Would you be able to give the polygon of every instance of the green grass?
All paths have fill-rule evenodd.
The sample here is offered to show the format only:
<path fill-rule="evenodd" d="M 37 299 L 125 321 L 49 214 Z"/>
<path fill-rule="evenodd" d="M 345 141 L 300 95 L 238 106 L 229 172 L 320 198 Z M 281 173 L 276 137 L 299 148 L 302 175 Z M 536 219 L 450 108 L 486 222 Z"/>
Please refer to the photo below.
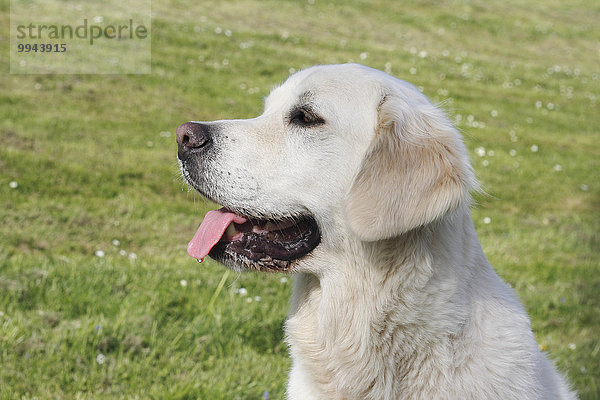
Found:
<path fill-rule="evenodd" d="M 277 275 L 236 274 L 208 261 L 200 265 L 186 255 L 185 247 L 207 209 L 214 207 L 185 187 L 178 173 L 174 129 L 189 119 L 243 118 L 257 115 L 269 90 L 294 70 L 318 63 L 361 62 L 415 83 L 435 102 L 442 102 L 463 132 L 477 173 L 489 196 L 479 196 L 473 216 L 486 254 L 501 276 L 516 288 L 529 313 L 537 340 L 568 375 L 583 399 L 600 399 L 600 158 L 599 75 L 600 9 L 596 1 L 445 1 L 441 2 L 351 1 L 176 1 L 153 1 L 152 75 L 8 75 L 8 57 L 0 59 L 0 392 L 0 398 L 52 398 L 261 399 L 266 390 L 272 399 L 282 399 L 289 365 L 282 329 L 291 284 Z M 8 55 L 8 1 L 0 0 L 0 51 Z"/>

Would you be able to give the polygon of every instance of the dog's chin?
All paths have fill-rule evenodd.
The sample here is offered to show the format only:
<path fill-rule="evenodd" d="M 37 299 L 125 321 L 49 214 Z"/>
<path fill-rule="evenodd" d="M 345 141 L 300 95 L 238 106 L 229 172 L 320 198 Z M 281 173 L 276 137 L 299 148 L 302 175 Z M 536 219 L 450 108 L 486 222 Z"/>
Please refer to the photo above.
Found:
<path fill-rule="evenodd" d="M 320 244 L 321 240 L 320 230 L 314 218 L 308 215 L 292 218 L 263 220 L 248 218 L 246 223 L 240 224 L 232 223 L 225 234 L 211 250 L 209 256 L 213 259 L 236 271 L 257 271 L 291 273 L 296 271 L 296 267 Z"/>

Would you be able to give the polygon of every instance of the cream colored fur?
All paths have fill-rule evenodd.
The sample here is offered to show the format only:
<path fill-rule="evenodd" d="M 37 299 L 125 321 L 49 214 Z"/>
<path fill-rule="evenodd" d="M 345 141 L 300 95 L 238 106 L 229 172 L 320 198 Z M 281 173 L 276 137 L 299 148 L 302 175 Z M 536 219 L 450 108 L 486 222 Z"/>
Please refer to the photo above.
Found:
<path fill-rule="evenodd" d="M 470 191 L 477 187 L 463 142 L 442 111 L 432 105 L 415 87 L 381 72 L 357 65 L 316 66 L 295 74 L 267 98 L 264 113 L 256 119 L 213 122 L 220 128 L 219 153 L 206 167 L 202 178 L 205 192 L 225 206 L 257 216 L 294 215 L 310 211 L 322 230 L 322 243 L 297 265 L 289 318 L 285 328 L 293 362 L 287 393 L 289 400 L 329 399 L 575 399 L 565 380 L 539 350 L 531 331 L 529 319 L 513 291 L 498 277 L 482 252 L 470 215 Z M 326 122 L 317 128 L 298 129 L 286 120 L 289 110 L 299 103 L 309 103 Z"/>

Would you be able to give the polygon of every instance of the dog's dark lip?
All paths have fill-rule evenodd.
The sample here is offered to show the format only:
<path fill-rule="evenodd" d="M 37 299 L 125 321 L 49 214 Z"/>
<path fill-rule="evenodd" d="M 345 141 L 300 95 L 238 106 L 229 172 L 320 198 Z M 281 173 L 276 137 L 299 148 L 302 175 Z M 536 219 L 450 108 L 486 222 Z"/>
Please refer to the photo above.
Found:
<path fill-rule="evenodd" d="M 296 264 L 315 249 L 320 244 L 321 238 L 319 227 L 315 219 L 310 214 L 293 218 L 271 219 L 259 219 L 247 216 L 248 221 L 242 225 L 232 223 L 235 229 L 229 235 L 225 234 L 209 253 L 210 257 L 236 270 L 251 270 L 275 272 L 293 272 Z"/>

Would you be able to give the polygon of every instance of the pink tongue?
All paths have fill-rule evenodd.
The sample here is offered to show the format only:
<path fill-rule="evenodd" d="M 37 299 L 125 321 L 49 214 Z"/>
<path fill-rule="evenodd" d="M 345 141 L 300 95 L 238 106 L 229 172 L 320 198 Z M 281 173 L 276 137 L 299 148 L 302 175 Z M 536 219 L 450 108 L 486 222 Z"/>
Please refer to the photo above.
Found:
<path fill-rule="evenodd" d="M 205 258 L 222 237 L 228 226 L 233 222 L 239 224 L 245 223 L 247 219 L 233 213 L 229 212 L 224 209 L 210 211 L 207 213 L 193 238 L 188 244 L 187 249 L 189 255 L 200 261 Z"/>

